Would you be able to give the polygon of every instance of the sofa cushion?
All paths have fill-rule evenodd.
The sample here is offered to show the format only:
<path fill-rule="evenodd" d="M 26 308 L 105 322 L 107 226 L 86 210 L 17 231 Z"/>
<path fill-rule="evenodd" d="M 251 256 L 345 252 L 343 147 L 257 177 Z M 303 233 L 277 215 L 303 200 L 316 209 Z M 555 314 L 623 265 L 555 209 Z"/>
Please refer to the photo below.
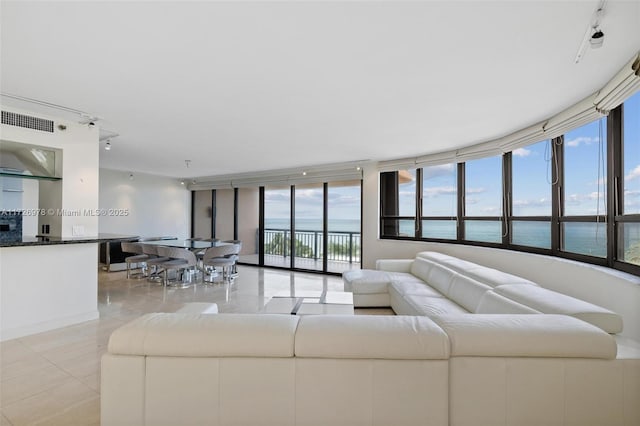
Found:
<path fill-rule="evenodd" d="M 527 306 L 521 304 L 498 294 L 492 290 L 483 294 L 478 305 L 475 310 L 475 313 L 480 314 L 539 314 L 540 312 Z"/>
<path fill-rule="evenodd" d="M 426 252 L 421 252 L 416 255 L 416 258 L 421 258 L 431 260 L 437 263 L 444 265 L 457 272 L 465 271 L 470 269 L 479 267 L 480 265 L 455 257 L 441 253 L 437 252 L 428 251 Z"/>
<path fill-rule="evenodd" d="M 155 356 L 197 357 L 293 357 L 294 337 L 299 317 L 288 315 L 227 314 L 221 315 L 164 313 L 153 313 L 144 315 L 114 331 L 110 337 L 108 345 L 109 352 L 113 354 Z"/>
<path fill-rule="evenodd" d="M 481 265 L 455 257 L 436 252 L 427 251 L 418 253 L 416 256 L 423 259 L 430 260 L 443 265 L 457 272 L 470 277 L 480 282 L 493 287 L 500 285 L 511 284 L 518 284 L 539 285 L 524 278 Z"/>
<path fill-rule="evenodd" d="M 409 305 L 420 315 L 430 316 L 428 317 L 450 314 L 462 314 L 469 312 L 454 302 L 446 298 L 438 297 L 432 297 L 417 295 L 405 295 L 404 298 Z"/>
<path fill-rule="evenodd" d="M 419 258 L 415 258 L 410 270 L 411 274 L 424 281 L 427 281 L 430 271 L 433 266 L 438 263 L 425 259 Z"/>
<path fill-rule="evenodd" d="M 401 282 L 409 284 L 422 285 L 426 285 L 426 282 L 410 273 L 396 272 L 388 272 L 389 277 L 390 279 L 390 283 L 395 282 L 393 281 Z"/>
<path fill-rule="evenodd" d="M 387 293 L 387 286 L 390 281 L 390 277 L 388 273 L 384 271 L 372 270 L 364 269 L 366 270 L 353 270 L 344 272 L 342 276 L 344 285 L 345 292 L 362 293 Z"/>
<path fill-rule="evenodd" d="M 295 350 L 295 357 L 325 358 L 410 359 L 447 359 L 449 355 L 449 341 L 443 330 L 430 319 L 425 317 L 397 316 L 342 316 L 331 315 L 327 316 L 305 316 L 300 319 L 296 333 Z"/>
<path fill-rule="evenodd" d="M 495 292 L 510 299 L 546 314 L 562 314 L 569 315 L 594 325 L 609 333 L 618 333 L 622 331 L 623 326 L 621 316 L 613 312 L 599 306 L 559 293 L 541 287 L 517 285 L 503 285 L 495 288 Z"/>
<path fill-rule="evenodd" d="M 452 280 L 447 297 L 466 309 L 474 313 L 483 295 L 492 288 L 473 279 L 457 273 Z"/>
<path fill-rule="evenodd" d="M 539 286 L 534 282 L 518 276 L 510 274 L 491 268 L 481 266 L 464 272 L 466 275 L 494 288 L 503 285 L 514 285 L 516 284 L 534 286 Z"/>
<path fill-rule="evenodd" d="M 417 295 L 433 297 L 446 297 L 422 281 L 417 282 L 400 280 L 393 280 L 389 286 L 389 291 L 395 290 L 399 296 L 412 295 Z"/>
<path fill-rule="evenodd" d="M 521 357 L 567 357 L 615 359 L 617 350 L 615 339 L 601 330 L 589 324 L 564 315 L 495 315 L 470 314 L 462 315 L 434 317 L 434 321 L 442 327 L 449 337 L 451 344 L 451 356 Z"/>
<path fill-rule="evenodd" d="M 457 273 L 448 268 L 438 264 L 434 264 L 429 270 L 429 273 L 425 280 L 428 285 L 434 288 L 443 294 L 447 295 L 452 281 L 454 277 Z"/>

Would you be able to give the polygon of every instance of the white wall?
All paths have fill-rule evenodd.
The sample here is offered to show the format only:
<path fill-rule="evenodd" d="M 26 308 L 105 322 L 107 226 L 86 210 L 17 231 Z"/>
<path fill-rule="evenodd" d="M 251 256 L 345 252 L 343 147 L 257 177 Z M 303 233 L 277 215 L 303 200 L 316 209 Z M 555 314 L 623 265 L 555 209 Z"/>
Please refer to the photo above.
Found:
<path fill-rule="evenodd" d="M 44 199 L 40 198 L 40 208 L 52 208 L 55 214 L 39 216 L 39 222 L 52 224 L 50 236 L 72 237 L 74 227 L 82 227 L 82 233 L 87 236 L 96 236 L 98 232 L 98 217 L 84 213 L 98 208 L 99 130 L 97 126 L 90 126 L 67 120 L 15 108 L 2 106 L 3 110 L 54 120 L 54 133 L 40 131 L 7 125 L 1 125 L 1 140 L 28 144 L 45 147 L 62 149 L 62 180 L 57 182 L 40 181 L 41 184 L 45 182 L 55 187 L 55 198 L 44 198 L 52 205 L 42 205 Z M 65 126 L 65 130 L 59 130 L 57 126 L 61 124 Z M 72 213 L 66 215 L 62 211 Z M 44 186 L 40 185 L 41 193 Z"/>
<path fill-rule="evenodd" d="M 0 340 L 10 339 L 97 318 L 97 269 L 98 243 L 18 247 L 5 247 L 0 249 Z M 29 193 L 24 193 L 27 204 L 22 207 L 29 208 L 38 200 L 40 209 L 53 208 L 52 212 L 37 217 L 40 223 L 56 223 L 51 229 L 50 236 L 72 237 L 74 227 L 81 229 L 85 236 L 98 236 L 98 216 L 85 213 L 98 209 L 98 163 L 99 159 L 98 128 L 59 118 L 3 106 L 2 109 L 53 120 L 55 124 L 53 133 L 0 124 L 2 140 L 62 150 L 62 160 L 58 165 L 62 170 L 62 180 L 57 182 L 39 181 L 37 195 L 34 186 L 29 187 Z M 28 225 L 31 234 L 35 226 L 32 220 Z M 24 181 L 25 189 L 31 184 Z M 63 125 L 66 130 L 60 130 L 59 125 Z M 52 204 L 43 205 L 43 200 Z"/>
<path fill-rule="evenodd" d="M 234 189 L 218 189 L 216 192 L 216 222 L 215 237 L 221 240 L 230 240 L 234 238 Z"/>
<path fill-rule="evenodd" d="M 191 201 L 191 193 L 176 179 L 137 173 L 133 173 L 133 179 L 129 179 L 130 173 L 106 169 L 100 169 L 99 191 L 99 209 L 104 215 L 99 217 L 99 229 L 101 233 L 110 233 L 142 236 L 140 237 L 172 236 L 183 239 L 189 237 L 190 231 Z M 126 215 L 118 215 L 118 210 L 124 211 Z"/>
<path fill-rule="evenodd" d="M 85 244 L 70 244 L 0 248 L 0 341 L 24 336 L 99 318 L 97 296 L 97 265 L 98 243 L 87 243 Z"/>

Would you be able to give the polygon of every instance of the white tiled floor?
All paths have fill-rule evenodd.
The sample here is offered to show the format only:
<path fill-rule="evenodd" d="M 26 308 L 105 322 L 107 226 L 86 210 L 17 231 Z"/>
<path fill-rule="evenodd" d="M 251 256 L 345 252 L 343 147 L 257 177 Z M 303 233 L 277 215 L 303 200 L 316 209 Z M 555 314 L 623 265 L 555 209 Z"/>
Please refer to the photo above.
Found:
<path fill-rule="evenodd" d="M 150 312 L 173 312 L 188 302 L 216 302 L 220 312 L 258 312 L 274 293 L 288 292 L 294 296 L 296 292 L 314 290 L 342 290 L 342 282 L 340 277 L 272 270 L 240 265 L 238 278 L 232 286 L 218 285 L 199 285 L 184 289 L 166 288 L 141 280 L 127 280 L 123 272 L 99 273 L 99 301 L 100 319 L 35 335 L 0 343 L 0 425 L 79 425 L 86 426 L 99 424 L 99 401 L 100 357 L 105 353 L 109 336 L 115 329 L 142 314 Z M 390 309 L 356 309 L 356 314 L 393 314 Z"/>

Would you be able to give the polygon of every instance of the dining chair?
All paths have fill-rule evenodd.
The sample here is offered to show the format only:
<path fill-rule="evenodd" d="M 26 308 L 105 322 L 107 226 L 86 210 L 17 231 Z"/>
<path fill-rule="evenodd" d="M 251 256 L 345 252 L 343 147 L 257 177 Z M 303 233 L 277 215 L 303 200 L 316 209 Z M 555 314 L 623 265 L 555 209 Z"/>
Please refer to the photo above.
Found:
<path fill-rule="evenodd" d="M 239 255 L 242 248 L 242 241 L 240 240 L 226 240 L 222 242 L 238 245 L 237 246 L 237 252 L 235 253 L 236 259 L 232 267 L 231 273 L 233 277 L 237 277 L 237 260 L 239 260 Z M 232 255 L 228 255 L 228 256 L 232 256 L 235 254 L 230 254 Z"/>
<path fill-rule="evenodd" d="M 148 273 L 147 273 L 149 281 L 161 282 L 162 280 L 161 274 L 162 270 L 160 265 L 170 259 L 167 257 L 163 257 L 159 255 L 158 250 L 159 246 L 151 244 L 147 244 L 141 243 L 143 253 L 148 255 L 149 259 L 146 261 L 148 269 Z"/>
<path fill-rule="evenodd" d="M 239 244 L 228 244 L 224 245 L 207 248 L 204 254 L 202 262 L 203 268 L 208 276 L 204 280 L 213 284 L 217 275 L 217 268 L 222 269 L 222 274 L 223 282 L 230 283 L 233 278 L 232 269 L 238 258 L 239 248 Z"/>
<path fill-rule="evenodd" d="M 141 245 L 139 243 L 123 241 L 121 243 L 121 251 L 124 253 L 128 253 L 133 255 L 125 258 L 126 268 L 126 276 L 128 280 L 132 277 L 131 272 L 131 264 L 141 265 L 142 272 L 134 275 L 134 277 L 139 278 L 144 278 L 144 272 L 147 268 L 146 262 L 149 258 L 149 255 L 143 253 Z"/>
<path fill-rule="evenodd" d="M 185 248 L 158 246 L 158 255 L 169 259 L 159 265 L 163 268 L 163 284 L 166 286 L 170 284 L 182 287 L 186 287 L 192 284 L 191 271 L 197 272 L 195 268 L 197 264 L 197 260 L 195 254 L 191 251 Z M 170 282 L 168 275 L 169 271 L 176 271 L 178 276 L 176 280 Z M 184 274 L 189 271 L 190 277 L 188 281 L 184 279 Z"/>

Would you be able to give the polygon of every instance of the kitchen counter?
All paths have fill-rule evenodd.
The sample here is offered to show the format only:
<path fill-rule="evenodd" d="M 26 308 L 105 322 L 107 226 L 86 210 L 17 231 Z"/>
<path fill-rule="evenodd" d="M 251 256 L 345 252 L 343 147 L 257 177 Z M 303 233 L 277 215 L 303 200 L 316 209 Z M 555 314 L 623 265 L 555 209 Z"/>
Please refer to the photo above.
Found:
<path fill-rule="evenodd" d="M 0 241 L 0 247 L 16 247 L 33 246 L 52 245 L 71 244 L 94 243 L 129 241 L 137 240 L 140 237 L 128 235 L 110 234 L 104 233 L 97 236 L 69 237 L 37 236 L 23 236 L 22 238 L 11 241 Z"/>

